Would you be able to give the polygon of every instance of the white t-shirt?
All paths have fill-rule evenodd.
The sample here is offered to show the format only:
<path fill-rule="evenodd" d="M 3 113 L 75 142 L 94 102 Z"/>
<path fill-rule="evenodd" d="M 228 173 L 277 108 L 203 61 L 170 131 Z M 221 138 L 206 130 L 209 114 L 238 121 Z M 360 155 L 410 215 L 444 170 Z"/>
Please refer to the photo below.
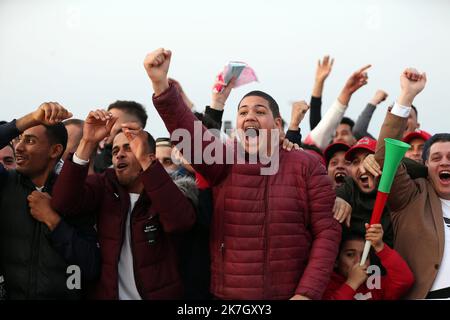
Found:
<path fill-rule="evenodd" d="M 440 199 L 441 201 L 443 214 L 445 234 L 444 249 L 443 258 L 440 265 L 438 272 L 432 287 L 430 291 L 433 291 L 445 288 L 450 287 L 450 200 Z"/>
<path fill-rule="evenodd" d="M 130 228 L 131 213 L 140 195 L 135 193 L 130 193 L 130 207 L 127 216 L 125 230 L 125 237 L 123 240 L 123 242 L 118 265 L 118 282 L 119 300 L 142 300 L 142 299 L 137 289 L 135 281 L 133 265 L 133 258 L 131 248 L 131 226 Z"/>

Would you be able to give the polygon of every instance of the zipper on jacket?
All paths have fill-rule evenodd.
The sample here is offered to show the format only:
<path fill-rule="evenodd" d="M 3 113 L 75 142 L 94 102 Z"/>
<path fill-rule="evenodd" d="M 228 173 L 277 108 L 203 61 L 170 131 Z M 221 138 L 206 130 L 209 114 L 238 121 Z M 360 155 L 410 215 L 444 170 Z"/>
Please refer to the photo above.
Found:
<path fill-rule="evenodd" d="M 132 212 L 130 214 L 130 244 L 132 255 L 132 260 L 134 277 L 134 281 L 138 292 L 142 300 L 143 299 L 149 299 L 149 297 L 144 295 L 143 294 L 141 286 L 141 281 L 137 281 L 138 275 L 136 271 L 135 264 L 135 254 L 133 236 L 133 214 L 136 210 L 139 204 L 139 200 L 141 200 L 141 196 L 136 203 L 134 208 Z M 153 216 L 153 215 L 149 218 L 150 220 Z"/>
<path fill-rule="evenodd" d="M 269 248 L 268 229 L 268 225 L 270 221 L 269 217 L 268 202 L 268 180 L 269 176 L 265 176 L 264 205 L 265 209 L 264 216 L 264 253 L 263 280 L 263 299 L 267 299 L 267 295 L 266 295 L 269 289 L 267 285 L 267 278 L 269 262 L 268 260 L 269 254 L 268 255 Z"/>
<path fill-rule="evenodd" d="M 31 266 L 31 277 L 30 281 L 29 294 L 28 298 L 35 299 L 37 298 L 37 275 L 39 267 L 38 260 L 39 260 L 40 246 L 41 223 L 36 221 L 35 232 L 33 239 L 32 257 Z"/>
<path fill-rule="evenodd" d="M 117 277 L 115 285 L 117 294 L 115 299 L 119 300 L 119 273 L 118 266 L 120 259 L 123 244 L 125 235 L 124 218 L 124 216 L 122 212 L 120 229 L 122 234 L 121 233 L 121 238 L 119 250 L 116 261 L 115 266 Z M 128 206 L 127 206 L 125 219 L 128 219 L 127 218 L 129 207 L 131 204 L 129 199 L 128 201 Z M 122 204 L 120 200 L 120 193 L 118 197 L 116 196 L 116 198 L 119 202 L 121 206 Z M 115 193 L 113 194 L 116 195 Z M 126 224 L 126 220 L 125 221 Z"/>
<path fill-rule="evenodd" d="M 219 249 L 220 255 L 219 273 L 220 271 L 219 277 L 220 275 L 219 282 L 219 288 L 216 290 L 222 294 L 224 293 L 224 285 L 225 271 L 225 267 L 224 254 L 225 246 L 224 239 L 221 239 L 222 243 L 221 241 Z"/>

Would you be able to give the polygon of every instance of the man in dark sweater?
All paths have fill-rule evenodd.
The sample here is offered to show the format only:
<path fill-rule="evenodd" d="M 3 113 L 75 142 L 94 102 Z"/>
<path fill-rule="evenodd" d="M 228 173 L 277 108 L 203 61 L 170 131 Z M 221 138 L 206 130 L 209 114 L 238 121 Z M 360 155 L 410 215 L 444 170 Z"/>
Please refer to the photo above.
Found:
<path fill-rule="evenodd" d="M 60 122 L 65 119 L 71 117 L 71 113 L 56 103 L 44 103 L 35 111 L 21 118 L 0 126 L 0 149 L 20 135 L 15 148 L 17 163 L 16 170 L 7 170 L 0 164 L 0 269 L 4 277 L 8 299 L 75 299 L 80 297 L 81 291 L 70 289 L 68 267 L 75 263 L 81 270 L 81 276 L 95 277 L 98 272 L 96 268 L 99 255 L 95 237 L 80 234 L 89 231 L 93 224 L 92 220 L 87 222 L 80 219 L 70 221 L 62 218 L 49 206 L 49 199 L 56 176 L 54 172 L 55 165 L 63 154 L 67 141 L 67 131 Z"/>
<path fill-rule="evenodd" d="M 336 191 L 337 196 L 343 199 L 352 206 L 352 213 L 349 232 L 364 236 L 366 231 L 365 223 L 369 223 L 376 197 L 378 181 L 374 176 L 363 167 L 363 161 L 366 156 L 375 152 L 376 140 L 372 139 L 368 137 L 364 137 L 358 141 L 355 145 L 346 152 L 345 159 L 351 162 L 350 169 L 351 177 L 346 177 L 344 184 L 339 187 Z M 382 218 L 381 223 L 385 231 L 383 241 L 392 247 L 393 245 L 393 231 L 388 210 L 389 209 L 385 207 Z M 344 229 L 343 232 L 349 231 Z"/>

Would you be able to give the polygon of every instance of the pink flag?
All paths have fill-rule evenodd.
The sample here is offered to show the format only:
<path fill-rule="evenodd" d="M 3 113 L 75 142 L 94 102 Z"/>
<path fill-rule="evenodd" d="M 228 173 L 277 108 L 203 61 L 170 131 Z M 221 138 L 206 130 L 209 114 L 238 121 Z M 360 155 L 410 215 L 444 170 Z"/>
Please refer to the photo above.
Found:
<path fill-rule="evenodd" d="M 217 76 L 216 81 L 214 88 L 215 92 L 220 92 L 223 90 L 224 86 L 228 84 L 232 77 L 237 78 L 234 88 L 238 87 L 249 83 L 254 81 L 258 81 L 254 70 L 245 63 L 241 62 L 232 61 L 227 65 L 221 73 Z"/>

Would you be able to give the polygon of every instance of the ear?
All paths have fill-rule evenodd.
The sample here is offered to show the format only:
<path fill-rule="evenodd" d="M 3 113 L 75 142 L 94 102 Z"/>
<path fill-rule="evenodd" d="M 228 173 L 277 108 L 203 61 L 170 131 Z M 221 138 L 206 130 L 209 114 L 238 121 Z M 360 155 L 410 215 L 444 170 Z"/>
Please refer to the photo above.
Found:
<path fill-rule="evenodd" d="M 56 159 L 62 156 L 63 152 L 63 146 L 60 144 L 54 144 L 56 145 L 52 145 L 50 149 L 50 158 L 52 159 Z"/>
<path fill-rule="evenodd" d="M 276 128 L 281 129 L 279 130 L 284 131 L 283 128 L 282 124 L 282 120 L 281 117 L 277 117 L 274 119 Z"/>
<path fill-rule="evenodd" d="M 153 161 L 157 160 L 157 159 L 154 153 L 150 153 L 149 155 L 149 159 L 153 162 Z"/>
<path fill-rule="evenodd" d="M 420 123 L 417 122 L 417 129 L 421 128 L 420 127 Z"/>

